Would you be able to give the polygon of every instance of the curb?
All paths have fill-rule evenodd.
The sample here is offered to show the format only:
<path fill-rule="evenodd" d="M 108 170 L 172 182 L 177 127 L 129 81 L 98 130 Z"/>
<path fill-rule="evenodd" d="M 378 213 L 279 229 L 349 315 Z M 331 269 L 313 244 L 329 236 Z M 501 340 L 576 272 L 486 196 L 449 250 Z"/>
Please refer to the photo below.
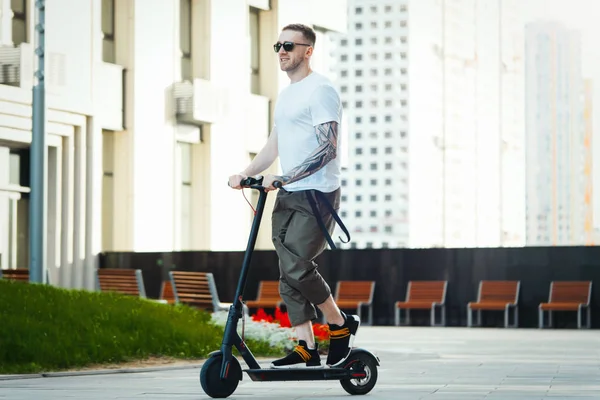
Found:
<path fill-rule="evenodd" d="M 0 381 L 43 378 L 64 377 L 81 376 L 119 374 L 126 373 L 133 373 L 152 372 L 173 370 L 192 369 L 200 368 L 204 364 L 196 364 L 173 366 L 152 367 L 142 368 L 103 369 L 101 370 L 77 371 L 69 371 L 53 372 L 29 374 L 5 375 L 0 375 Z"/>

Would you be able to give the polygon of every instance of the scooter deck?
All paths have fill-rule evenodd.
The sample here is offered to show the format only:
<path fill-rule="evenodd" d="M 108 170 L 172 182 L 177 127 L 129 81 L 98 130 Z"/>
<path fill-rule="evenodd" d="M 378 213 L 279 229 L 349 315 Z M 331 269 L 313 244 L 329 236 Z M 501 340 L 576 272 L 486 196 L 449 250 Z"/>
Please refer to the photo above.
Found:
<path fill-rule="evenodd" d="M 299 381 L 332 380 L 336 380 L 356 378 L 360 378 L 362 376 L 353 376 L 356 371 L 352 371 L 342 368 L 333 368 L 323 367 L 321 368 L 293 368 L 277 369 L 273 368 L 263 369 L 248 369 L 244 370 L 253 381 Z"/>

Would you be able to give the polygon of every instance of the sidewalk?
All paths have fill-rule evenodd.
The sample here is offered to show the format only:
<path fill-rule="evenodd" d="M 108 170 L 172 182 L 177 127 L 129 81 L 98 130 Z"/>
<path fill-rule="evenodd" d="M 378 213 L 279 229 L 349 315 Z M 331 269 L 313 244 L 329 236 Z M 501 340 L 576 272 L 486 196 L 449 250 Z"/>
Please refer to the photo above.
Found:
<path fill-rule="evenodd" d="M 491 399 L 600 399 L 600 336 L 597 331 L 474 328 L 380 327 L 362 327 L 355 345 L 367 348 L 377 354 L 381 360 L 378 383 L 367 398 L 387 400 L 438 399 L 456 400 Z M 0 380 L 0 399 L 22 400 L 95 399 L 207 399 L 199 383 L 199 365 L 159 368 L 136 373 L 108 371 L 95 375 L 40 377 L 24 379 Z M 230 399 L 350 399 L 337 381 L 321 382 L 252 382 L 245 373 L 242 381 Z"/>

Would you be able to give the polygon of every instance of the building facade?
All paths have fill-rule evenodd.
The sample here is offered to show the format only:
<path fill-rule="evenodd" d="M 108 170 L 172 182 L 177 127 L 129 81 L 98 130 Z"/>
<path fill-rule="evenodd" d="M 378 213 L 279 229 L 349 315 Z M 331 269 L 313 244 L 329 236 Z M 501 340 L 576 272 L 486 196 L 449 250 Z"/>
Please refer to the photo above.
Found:
<path fill-rule="evenodd" d="M 584 84 L 581 63 L 581 39 L 579 33 L 568 29 L 556 22 L 537 22 L 526 26 L 526 55 L 527 157 L 527 245 L 549 246 L 560 245 L 583 245 L 591 240 L 593 222 L 592 203 L 592 163 L 591 90 L 588 82 Z"/>
<path fill-rule="evenodd" d="M 336 74 L 348 118 L 349 151 L 341 214 L 345 219 L 354 239 L 349 246 L 364 247 L 465 247 L 522 245 L 524 241 L 524 149 L 522 33 L 520 29 L 518 2 L 514 0 L 480 1 L 400 0 L 349 0 L 348 34 L 335 34 Z"/>
<path fill-rule="evenodd" d="M 271 115 L 279 91 L 290 81 L 279 69 L 272 47 L 284 25 L 298 21 L 315 27 L 318 37 L 312 65 L 326 70 L 330 61 L 328 31 L 345 32 L 346 0 L 328 2 L 284 0 L 55 0 L 46 3 L 47 168 L 47 243 L 46 262 L 50 283 L 66 287 L 94 288 L 98 254 L 105 251 L 244 250 L 254 214 L 241 193 L 227 188 L 227 176 L 242 170 L 265 143 L 272 125 Z M 35 1 L 0 1 L 0 264 L 3 269 L 28 266 L 28 244 L 29 148 L 31 141 L 32 89 L 35 66 Z M 271 248 L 270 217 L 262 222 L 257 248 Z M 247 199 L 255 202 L 257 196 L 246 189 Z M 265 216 L 274 200 L 270 195 Z M 268 172 L 279 170 L 276 162 Z"/>

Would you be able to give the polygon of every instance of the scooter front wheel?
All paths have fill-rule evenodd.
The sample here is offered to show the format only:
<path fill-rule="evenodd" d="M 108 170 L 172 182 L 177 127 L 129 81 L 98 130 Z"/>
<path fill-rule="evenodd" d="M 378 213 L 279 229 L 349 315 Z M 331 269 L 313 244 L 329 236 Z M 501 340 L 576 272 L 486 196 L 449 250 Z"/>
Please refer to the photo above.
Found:
<path fill-rule="evenodd" d="M 200 383 L 205 393 L 212 398 L 224 398 L 228 397 L 236 390 L 242 375 L 242 370 L 238 360 L 234 357 L 232 357 L 226 379 L 220 379 L 220 374 L 223 357 L 220 353 L 209 358 L 203 365 L 200 374 Z"/>
<path fill-rule="evenodd" d="M 343 367 L 349 370 L 353 377 L 348 379 L 344 379 L 340 380 L 340 384 L 346 392 L 352 395 L 364 395 L 370 392 L 374 387 L 378 377 L 377 362 L 373 356 L 365 353 L 358 353 L 349 356 Z"/>

